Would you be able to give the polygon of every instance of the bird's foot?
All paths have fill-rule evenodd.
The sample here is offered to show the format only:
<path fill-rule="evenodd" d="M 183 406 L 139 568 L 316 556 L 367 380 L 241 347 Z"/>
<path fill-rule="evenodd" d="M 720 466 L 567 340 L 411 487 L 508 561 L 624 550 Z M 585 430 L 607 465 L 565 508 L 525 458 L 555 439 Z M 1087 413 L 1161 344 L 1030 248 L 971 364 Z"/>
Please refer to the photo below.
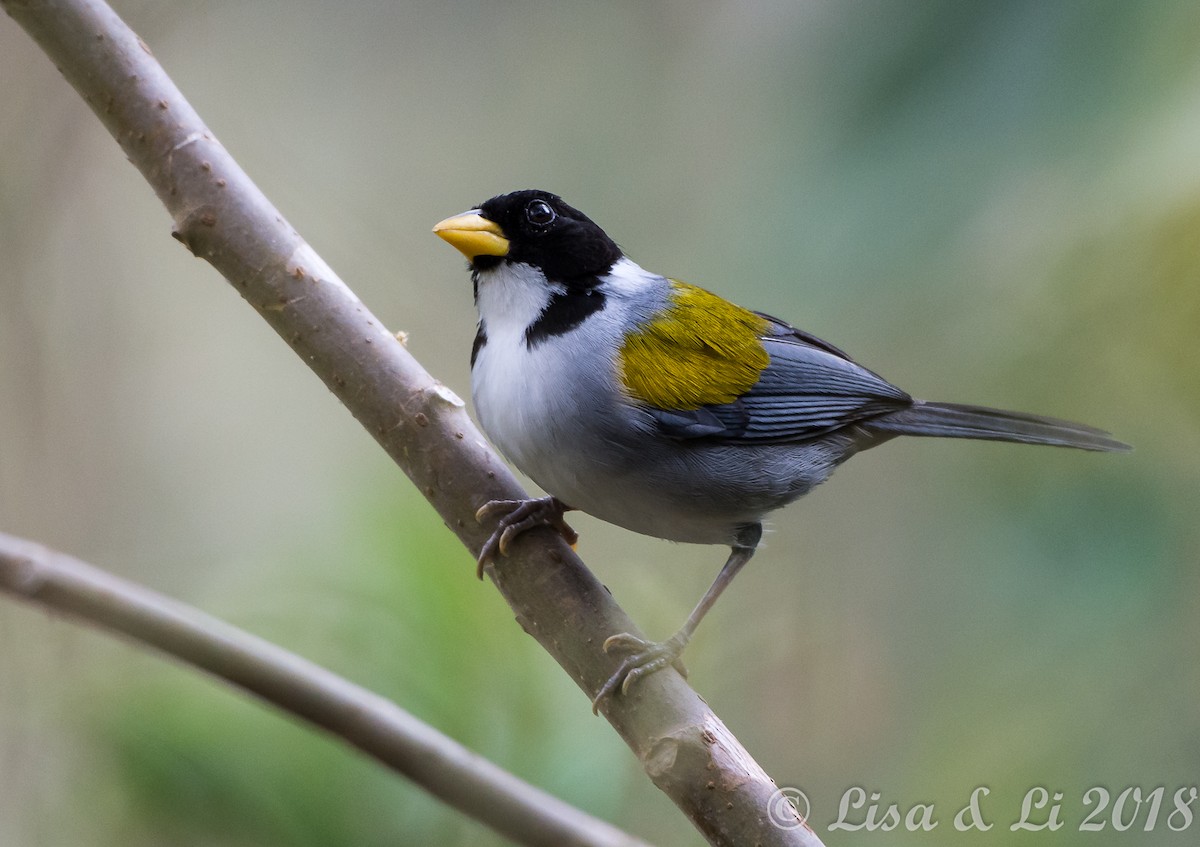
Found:
<path fill-rule="evenodd" d="M 477 559 L 477 577 L 482 580 L 485 566 L 499 555 L 507 555 L 511 544 L 516 537 L 529 530 L 539 526 L 548 526 L 556 530 L 572 546 L 578 541 L 578 535 L 564 520 L 562 515 L 571 508 L 554 497 L 546 497 L 521 500 L 493 500 L 482 506 L 476 513 L 476 521 L 482 522 L 498 516 L 496 529 L 482 547 Z"/>
<path fill-rule="evenodd" d="M 597 712 L 600 703 L 619 689 L 623 696 L 640 679 L 673 664 L 682 676 L 687 677 L 687 670 L 679 658 L 688 642 L 687 636 L 681 632 L 664 642 L 651 642 L 628 633 L 619 633 L 606 639 L 603 646 L 605 652 L 611 654 L 626 654 L 617 669 L 607 680 L 593 699 L 593 713 Z"/>

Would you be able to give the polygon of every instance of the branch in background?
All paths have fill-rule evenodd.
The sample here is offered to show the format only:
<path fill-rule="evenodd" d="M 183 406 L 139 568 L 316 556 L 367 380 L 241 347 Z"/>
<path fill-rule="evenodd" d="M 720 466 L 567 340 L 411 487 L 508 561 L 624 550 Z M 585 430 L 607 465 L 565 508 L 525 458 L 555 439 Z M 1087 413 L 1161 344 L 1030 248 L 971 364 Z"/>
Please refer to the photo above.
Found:
<path fill-rule="evenodd" d="M 97 115 L 162 200 L 174 221 L 174 235 L 196 255 L 210 262 L 281 336 L 395 460 L 473 554 L 489 534 L 473 518 L 478 507 L 491 500 L 523 498 L 519 484 L 466 416 L 461 400 L 430 376 L 298 235 L 219 144 L 138 37 L 106 5 L 95 0 L 0 0 L 0 4 L 39 44 Z M 632 749 L 655 784 L 675 802 L 712 844 L 819 845 L 820 841 L 807 827 L 779 828 L 768 818 L 776 785 L 674 669 L 644 678 L 630 695 L 606 699 L 600 710 Z M 591 698 L 617 665 L 600 647 L 610 634 L 638 631 L 600 583 L 553 531 L 535 530 L 521 537 L 491 576 L 523 628 L 541 644 Z M 464 556 L 462 571 L 447 578 L 469 578 L 472 563 Z"/>
<path fill-rule="evenodd" d="M 553 847 L 566 844 L 587 847 L 645 847 L 644 843 L 524 782 L 442 734 L 389 701 L 283 649 L 184 604 L 118 578 L 78 560 L 28 541 L 0 533 L 0 590 L 125 635 L 215 675 L 339 737 L 428 790 L 431 794 L 520 844 Z"/>

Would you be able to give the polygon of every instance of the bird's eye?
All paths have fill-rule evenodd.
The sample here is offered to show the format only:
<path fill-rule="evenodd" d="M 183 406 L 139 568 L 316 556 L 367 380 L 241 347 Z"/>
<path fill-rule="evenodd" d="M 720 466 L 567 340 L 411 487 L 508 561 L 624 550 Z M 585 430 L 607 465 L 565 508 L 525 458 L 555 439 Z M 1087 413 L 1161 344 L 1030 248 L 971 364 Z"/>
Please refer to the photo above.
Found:
<path fill-rule="evenodd" d="M 556 214 L 549 204 L 541 200 L 534 200 L 527 205 L 525 211 L 526 217 L 529 222 L 535 225 L 542 226 L 549 224 L 556 218 Z"/>

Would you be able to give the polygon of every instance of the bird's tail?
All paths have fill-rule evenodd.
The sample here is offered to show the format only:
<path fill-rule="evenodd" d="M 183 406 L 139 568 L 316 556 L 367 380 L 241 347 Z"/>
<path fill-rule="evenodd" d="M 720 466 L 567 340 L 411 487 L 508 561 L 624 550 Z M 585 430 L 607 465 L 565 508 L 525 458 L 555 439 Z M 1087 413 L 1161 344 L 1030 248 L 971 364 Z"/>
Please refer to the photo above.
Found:
<path fill-rule="evenodd" d="M 915 401 L 913 406 L 865 422 L 864 427 L 884 435 L 906 435 L 976 439 L 1067 447 L 1096 451 L 1129 451 L 1132 447 L 1111 437 L 1109 433 L 1086 425 L 1047 417 L 969 405 Z"/>

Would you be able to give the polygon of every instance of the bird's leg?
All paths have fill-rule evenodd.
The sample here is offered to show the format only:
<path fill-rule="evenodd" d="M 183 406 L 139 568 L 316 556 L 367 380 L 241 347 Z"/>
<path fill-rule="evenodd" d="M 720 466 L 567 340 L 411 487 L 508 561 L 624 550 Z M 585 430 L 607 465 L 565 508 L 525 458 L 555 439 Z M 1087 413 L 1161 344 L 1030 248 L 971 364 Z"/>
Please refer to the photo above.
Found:
<path fill-rule="evenodd" d="M 516 537 L 529 530 L 539 526 L 548 526 L 558 531 L 569 544 L 574 545 L 578 540 L 578 535 L 563 519 L 563 514 L 573 508 L 554 497 L 545 497 L 520 500 L 492 500 L 476 511 L 476 519 L 481 522 L 493 517 L 499 516 L 495 530 L 482 547 L 477 559 L 477 577 L 482 579 L 485 566 L 499 555 L 507 555 L 510 545 Z"/>
<path fill-rule="evenodd" d="M 651 642 L 628 633 L 620 633 L 607 638 L 603 646 L 606 653 L 627 653 L 617 669 L 608 679 L 593 699 L 593 712 L 597 711 L 600 702 L 619 689 L 625 695 L 637 680 L 673 664 L 686 676 L 686 671 L 678 660 L 702 619 L 740 570 L 753 556 L 762 534 L 762 525 L 757 523 L 746 525 L 739 530 L 729 556 L 718 575 L 678 632 L 664 642 Z"/>

